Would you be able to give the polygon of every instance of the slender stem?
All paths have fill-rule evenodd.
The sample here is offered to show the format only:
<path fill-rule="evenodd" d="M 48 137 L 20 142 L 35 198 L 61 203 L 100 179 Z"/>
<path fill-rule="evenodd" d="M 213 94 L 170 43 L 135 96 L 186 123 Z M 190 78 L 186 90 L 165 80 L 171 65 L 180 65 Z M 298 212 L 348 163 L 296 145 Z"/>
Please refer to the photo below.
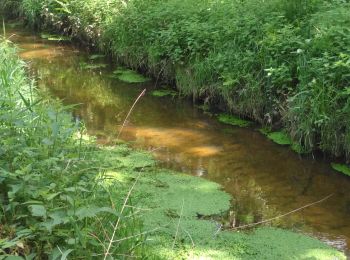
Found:
<path fill-rule="evenodd" d="M 126 117 L 118 134 L 117 139 L 119 139 L 119 135 L 120 136 L 125 125 L 127 121 L 127 120 L 132 112 L 136 104 L 143 95 L 144 97 L 145 92 L 146 94 L 146 89 L 144 89 L 136 99 L 129 111 Z"/>
<path fill-rule="evenodd" d="M 334 195 L 335 194 L 331 194 L 318 201 L 311 203 L 308 204 L 301 207 L 288 212 L 281 215 L 279 215 L 275 217 L 258 222 L 249 224 L 236 227 L 229 229 L 232 230 L 242 229 L 246 228 L 251 227 L 269 222 L 270 222 L 279 218 L 281 218 L 296 212 L 308 207 L 309 207 L 322 202 L 328 199 Z"/>
<path fill-rule="evenodd" d="M 132 192 L 141 175 L 141 172 L 140 172 L 132 186 L 129 190 L 129 191 L 124 201 L 124 203 L 120 212 L 120 216 L 119 216 L 117 221 L 114 227 L 112 235 L 110 239 L 109 244 L 106 251 L 104 256 L 104 260 L 106 260 L 106 259 L 109 254 L 109 252 L 113 242 L 114 242 L 114 238 L 118 229 L 122 214 L 123 214 L 125 207 L 126 209 L 127 203 Z"/>

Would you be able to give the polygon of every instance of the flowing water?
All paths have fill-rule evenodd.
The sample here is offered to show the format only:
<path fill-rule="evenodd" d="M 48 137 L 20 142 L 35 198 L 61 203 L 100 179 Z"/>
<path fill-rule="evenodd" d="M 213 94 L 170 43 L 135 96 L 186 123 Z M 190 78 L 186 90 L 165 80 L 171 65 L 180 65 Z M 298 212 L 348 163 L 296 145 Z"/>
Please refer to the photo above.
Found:
<path fill-rule="evenodd" d="M 223 188 L 233 196 L 232 209 L 235 213 L 237 225 L 258 221 L 280 215 L 333 194 L 328 200 L 274 221 L 273 225 L 292 229 L 312 235 L 349 254 L 350 242 L 350 178 L 337 173 L 330 168 L 329 163 L 322 159 L 302 158 L 287 148 L 275 144 L 268 140 L 254 128 L 244 129 L 229 126 L 219 123 L 212 117 L 203 113 L 190 102 L 182 99 L 162 98 L 153 97 L 150 93 L 154 86 L 154 82 L 143 84 L 127 84 L 110 77 L 112 71 L 116 66 L 110 64 L 104 69 L 86 69 L 86 63 L 91 62 L 87 53 L 70 45 L 44 40 L 32 33 L 12 29 L 7 35 L 21 47 L 21 57 L 31 64 L 30 67 L 37 80 L 40 88 L 63 100 L 63 104 L 79 104 L 74 111 L 75 117 L 83 119 L 89 132 L 97 137 L 99 143 L 113 143 L 124 118 L 135 99 L 143 89 L 147 88 L 147 93 L 136 106 L 120 138 L 131 142 L 136 147 L 152 151 L 162 166 L 205 178 L 222 184 Z M 107 61 L 99 60 L 95 64 Z"/>

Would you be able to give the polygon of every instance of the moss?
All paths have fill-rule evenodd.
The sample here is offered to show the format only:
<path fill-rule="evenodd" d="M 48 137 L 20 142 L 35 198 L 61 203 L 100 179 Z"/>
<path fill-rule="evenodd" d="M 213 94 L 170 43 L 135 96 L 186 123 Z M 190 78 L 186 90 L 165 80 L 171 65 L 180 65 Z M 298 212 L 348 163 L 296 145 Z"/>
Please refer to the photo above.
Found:
<path fill-rule="evenodd" d="M 151 79 L 147 78 L 140 74 L 132 70 L 121 67 L 119 68 L 113 72 L 113 77 L 115 77 L 122 81 L 129 83 L 142 83 L 150 80 Z"/>
<path fill-rule="evenodd" d="M 239 118 L 228 114 L 221 114 L 218 116 L 218 120 L 222 123 L 231 125 L 236 126 L 243 127 L 247 127 L 251 125 L 252 123 L 252 122 L 245 120 Z"/>
<path fill-rule="evenodd" d="M 332 163 L 331 165 L 333 169 L 344 174 L 348 176 L 350 176 L 350 167 L 344 164 L 342 164 Z"/>
<path fill-rule="evenodd" d="M 159 90 L 155 90 L 151 92 L 152 96 L 161 97 L 168 96 L 175 97 L 177 94 L 177 92 L 173 90 L 167 89 L 161 89 Z"/>

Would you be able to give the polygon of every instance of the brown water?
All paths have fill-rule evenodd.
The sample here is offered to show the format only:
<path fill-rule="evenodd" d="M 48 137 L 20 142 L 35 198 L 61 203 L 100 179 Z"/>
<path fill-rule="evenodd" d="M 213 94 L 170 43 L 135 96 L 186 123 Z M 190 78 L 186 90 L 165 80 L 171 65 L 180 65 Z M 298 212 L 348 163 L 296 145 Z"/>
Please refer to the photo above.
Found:
<path fill-rule="evenodd" d="M 74 114 L 83 119 L 90 133 L 96 135 L 100 143 L 112 143 L 115 138 L 127 112 L 135 99 L 143 89 L 147 88 L 148 92 L 137 105 L 121 137 L 144 149 L 152 150 L 163 166 L 212 180 L 221 184 L 225 190 L 233 195 L 232 207 L 237 217 L 236 225 L 257 221 L 279 215 L 321 199 L 330 194 L 335 194 L 328 200 L 273 222 L 273 225 L 295 229 L 312 235 L 348 253 L 350 246 L 350 178 L 334 172 L 326 161 L 302 158 L 287 148 L 279 146 L 271 142 L 254 129 L 242 129 L 221 124 L 211 117 L 204 114 L 188 101 L 168 98 L 157 98 L 149 95 L 154 83 L 140 84 L 127 84 L 108 77 L 115 66 L 111 65 L 104 69 L 87 70 L 82 68 L 82 62 L 89 62 L 87 53 L 71 46 L 43 40 L 32 34 L 12 30 L 12 40 L 19 44 L 21 51 L 21 57 L 30 62 L 30 67 L 37 79 L 41 89 L 45 89 L 61 99 L 66 104 L 80 104 Z"/>

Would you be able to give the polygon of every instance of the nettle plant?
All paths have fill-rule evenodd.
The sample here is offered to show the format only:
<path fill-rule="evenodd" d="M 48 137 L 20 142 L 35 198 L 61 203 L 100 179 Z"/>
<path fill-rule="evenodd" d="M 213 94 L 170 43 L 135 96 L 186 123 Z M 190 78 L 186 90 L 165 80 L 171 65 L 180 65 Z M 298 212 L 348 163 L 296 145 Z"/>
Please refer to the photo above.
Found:
<path fill-rule="evenodd" d="M 121 167 L 110 156 L 114 151 L 96 147 L 85 134 L 84 129 L 80 122 L 75 122 L 69 113 L 70 107 L 65 107 L 58 102 L 36 92 L 34 85 L 25 75 L 25 64 L 17 58 L 14 48 L 4 40 L 0 43 L 0 186 L 0 255 L 17 255 L 29 259 L 38 258 L 65 259 L 69 256 L 90 257 L 109 253 L 108 257 L 118 254 L 134 255 L 139 253 L 142 236 L 135 236 L 139 231 L 139 223 L 129 208 L 121 213 L 119 204 L 111 199 L 111 188 L 105 185 L 104 172 Z M 121 223 L 115 233 L 117 241 L 110 241 L 112 229 L 108 227 L 116 221 Z M 126 193 L 120 192 L 120 200 Z M 118 198 L 118 192 L 114 192 L 114 197 Z M 128 239 L 120 239 L 124 237 L 132 237 Z M 123 217 L 129 214 L 129 218 Z"/>

